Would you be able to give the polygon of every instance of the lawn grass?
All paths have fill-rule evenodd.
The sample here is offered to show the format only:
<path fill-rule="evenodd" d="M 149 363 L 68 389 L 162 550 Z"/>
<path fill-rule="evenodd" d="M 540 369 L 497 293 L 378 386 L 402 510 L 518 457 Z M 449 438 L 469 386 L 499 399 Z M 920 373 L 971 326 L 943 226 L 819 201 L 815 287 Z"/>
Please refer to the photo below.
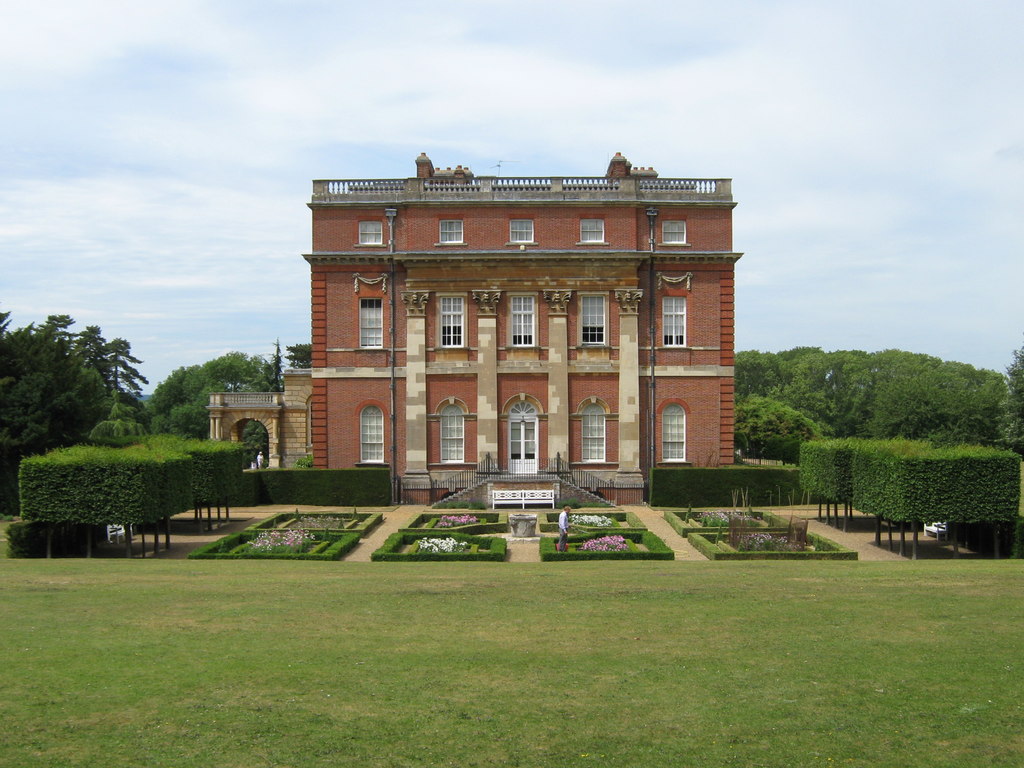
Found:
<path fill-rule="evenodd" d="M 0 634 L 4 656 L 0 766 L 219 766 L 655 766 L 1016 766 L 1024 763 L 1020 692 L 1024 685 L 1024 572 L 1019 561 L 786 563 L 630 562 L 519 564 L 456 563 L 430 564 L 7 559 L 0 561 Z"/>

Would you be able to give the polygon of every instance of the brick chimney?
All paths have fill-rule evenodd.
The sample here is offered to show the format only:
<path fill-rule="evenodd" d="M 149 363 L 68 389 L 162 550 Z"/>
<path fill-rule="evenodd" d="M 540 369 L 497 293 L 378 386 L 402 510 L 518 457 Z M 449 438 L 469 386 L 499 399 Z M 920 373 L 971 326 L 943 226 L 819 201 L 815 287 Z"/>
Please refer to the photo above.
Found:
<path fill-rule="evenodd" d="M 431 178 L 434 174 L 434 170 L 432 162 L 425 152 L 422 152 L 416 159 L 417 178 Z"/>
<path fill-rule="evenodd" d="M 610 162 L 606 173 L 606 177 L 611 178 L 624 178 L 630 175 L 631 165 L 629 162 L 621 153 L 617 152 Z"/>

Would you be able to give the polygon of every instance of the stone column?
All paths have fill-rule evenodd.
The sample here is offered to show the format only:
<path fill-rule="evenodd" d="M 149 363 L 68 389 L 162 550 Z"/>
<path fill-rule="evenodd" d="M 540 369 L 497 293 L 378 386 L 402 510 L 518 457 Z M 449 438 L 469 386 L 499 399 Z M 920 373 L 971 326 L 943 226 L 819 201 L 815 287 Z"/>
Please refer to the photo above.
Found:
<path fill-rule="evenodd" d="M 619 305 L 619 404 L 619 473 L 640 474 L 640 425 L 639 343 L 638 320 L 639 304 L 644 292 L 638 289 L 616 289 L 615 297 Z"/>
<path fill-rule="evenodd" d="M 478 308 L 477 333 L 478 340 L 477 413 L 477 461 L 482 463 L 488 453 L 496 463 L 499 459 L 499 410 L 497 376 L 497 359 L 499 343 L 497 327 L 497 308 L 501 295 L 501 291 L 489 290 L 472 290 L 472 297 Z"/>
<path fill-rule="evenodd" d="M 548 460 L 554 459 L 557 454 L 567 463 L 570 459 L 570 414 L 573 406 L 569 401 L 569 370 L 567 306 L 572 294 L 571 290 L 544 290 L 543 295 L 549 306 L 548 351 L 549 372 L 548 381 Z"/>
<path fill-rule="evenodd" d="M 401 296 L 407 312 L 406 351 L 406 393 L 405 416 L 406 452 L 405 475 L 422 475 L 427 473 L 427 447 L 426 354 L 425 310 L 429 299 L 429 291 L 404 291 Z"/>

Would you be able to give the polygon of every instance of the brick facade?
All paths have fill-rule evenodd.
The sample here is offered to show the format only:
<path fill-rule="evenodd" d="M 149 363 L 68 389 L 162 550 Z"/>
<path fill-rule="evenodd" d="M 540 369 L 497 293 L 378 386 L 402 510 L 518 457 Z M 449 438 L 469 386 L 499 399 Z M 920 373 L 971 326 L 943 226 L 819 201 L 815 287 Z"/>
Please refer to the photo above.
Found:
<path fill-rule="evenodd" d="M 412 489 L 484 463 L 542 468 L 555 459 L 607 476 L 609 485 L 643 475 L 652 464 L 718 465 L 732 463 L 734 274 L 730 180 L 659 179 L 651 169 L 635 169 L 617 154 L 604 177 L 527 179 L 477 178 L 467 169 L 440 171 L 422 154 L 411 179 L 314 181 L 310 262 L 313 358 L 310 437 L 316 467 L 345 467 L 384 462 Z M 666 447 L 665 408 L 669 414 L 670 447 Z"/>

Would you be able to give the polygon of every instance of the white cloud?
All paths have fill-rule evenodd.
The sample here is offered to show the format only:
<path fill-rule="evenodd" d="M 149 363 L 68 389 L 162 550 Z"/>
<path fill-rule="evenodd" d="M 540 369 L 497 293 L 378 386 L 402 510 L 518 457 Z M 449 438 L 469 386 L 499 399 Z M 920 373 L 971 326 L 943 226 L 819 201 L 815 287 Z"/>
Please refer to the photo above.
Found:
<path fill-rule="evenodd" d="M 1023 50 L 1017 42 L 1024 6 L 1006 1 L 970 5 L 954 0 L 909 3 L 784 1 L 637 5 L 616 0 L 508 3 L 456 0 L 441 7 L 403 0 L 383 9 L 352 2 L 124 2 L 58 2 L 9 9 L 0 39 L 0 299 L 19 325 L 61 311 L 130 340 L 154 382 L 176 367 L 228 349 L 265 353 L 275 337 L 292 344 L 308 335 L 308 268 L 298 255 L 309 248 L 309 179 L 411 175 L 419 150 L 443 166 L 460 163 L 486 174 L 502 159 L 504 175 L 599 175 L 615 150 L 668 176 L 734 177 L 736 249 L 747 253 L 738 265 L 738 340 L 740 347 L 901 347 L 1000 368 L 1021 341 L 1016 295 L 1022 276 L 1024 139 Z"/>

